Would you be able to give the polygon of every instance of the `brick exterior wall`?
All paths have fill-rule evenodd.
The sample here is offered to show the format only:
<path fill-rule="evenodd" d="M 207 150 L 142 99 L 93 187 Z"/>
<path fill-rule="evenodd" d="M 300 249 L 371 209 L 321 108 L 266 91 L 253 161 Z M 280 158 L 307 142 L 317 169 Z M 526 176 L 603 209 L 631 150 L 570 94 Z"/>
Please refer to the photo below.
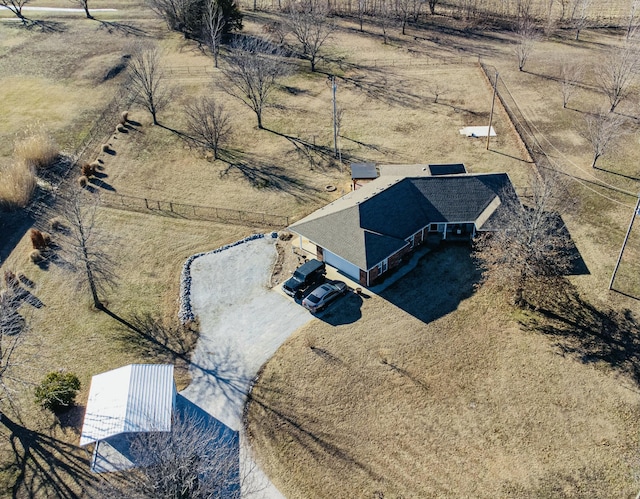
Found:
<path fill-rule="evenodd" d="M 316 246 L 316 259 L 319 261 L 324 261 L 323 250 L 323 248 L 319 246 Z"/>

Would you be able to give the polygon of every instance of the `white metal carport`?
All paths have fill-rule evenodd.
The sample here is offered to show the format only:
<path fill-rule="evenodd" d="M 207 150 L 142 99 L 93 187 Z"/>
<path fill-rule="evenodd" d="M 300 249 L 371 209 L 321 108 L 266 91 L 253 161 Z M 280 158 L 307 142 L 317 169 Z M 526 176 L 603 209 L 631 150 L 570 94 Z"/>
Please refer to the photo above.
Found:
<path fill-rule="evenodd" d="M 173 365 L 157 364 L 132 364 L 93 376 L 80 440 L 80 447 L 95 443 L 91 470 L 100 471 L 115 471 L 133 466 L 129 458 L 123 455 L 118 464 L 117 460 L 117 452 L 113 453 L 116 443 L 122 443 L 121 435 L 142 432 L 170 431 L 176 396 L 176 390 L 173 378 Z M 95 463 L 105 462 L 99 455 L 100 444 L 104 441 L 108 444 L 110 457 L 107 461 L 110 465 L 95 469 Z"/>

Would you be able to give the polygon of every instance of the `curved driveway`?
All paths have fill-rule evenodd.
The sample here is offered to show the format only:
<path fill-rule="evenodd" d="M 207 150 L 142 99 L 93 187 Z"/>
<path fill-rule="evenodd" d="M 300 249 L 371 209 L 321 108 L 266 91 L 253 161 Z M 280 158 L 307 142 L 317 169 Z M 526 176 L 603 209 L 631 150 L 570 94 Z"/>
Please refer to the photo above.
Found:
<path fill-rule="evenodd" d="M 200 337 L 192 357 L 191 383 L 181 394 L 233 430 L 238 431 L 242 442 L 242 414 L 250 384 L 260 368 L 289 336 L 312 318 L 306 310 L 268 286 L 272 269 L 277 257 L 275 239 L 269 236 L 238 245 L 218 253 L 207 254 L 196 259 L 191 266 L 191 299 L 193 310 L 200 323 Z M 272 484 L 261 491 L 261 497 L 283 497 Z M 245 455 L 241 450 L 241 467 L 253 465 Z"/>

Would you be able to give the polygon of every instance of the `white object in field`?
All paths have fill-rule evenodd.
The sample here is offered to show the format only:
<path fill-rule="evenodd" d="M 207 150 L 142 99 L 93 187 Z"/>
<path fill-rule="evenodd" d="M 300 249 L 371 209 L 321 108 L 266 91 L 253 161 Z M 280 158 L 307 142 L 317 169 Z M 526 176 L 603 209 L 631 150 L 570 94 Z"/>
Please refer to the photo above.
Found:
<path fill-rule="evenodd" d="M 496 137 L 496 133 L 493 127 L 483 126 L 469 126 L 471 127 L 466 127 L 459 130 L 460 134 L 465 135 L 468 137 L 487 137 L 488 133 L 492 137 Z"/>

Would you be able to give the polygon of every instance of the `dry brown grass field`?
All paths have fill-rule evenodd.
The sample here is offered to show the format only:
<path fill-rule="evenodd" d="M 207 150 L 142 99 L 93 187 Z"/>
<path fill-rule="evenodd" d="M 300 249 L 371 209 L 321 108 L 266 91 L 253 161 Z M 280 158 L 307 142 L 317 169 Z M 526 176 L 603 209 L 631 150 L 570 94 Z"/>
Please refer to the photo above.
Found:
<path fill-rule="evenodd" d="M 518 314 L 486 291 L 473 292 L 477 277 L 464 247 L 425 256 L 417 271 L 382 294 L 365 299 L 349 296 L 326 315 L 295 334 L 267 365 L 254 394 L 248 424 L 260 463 L 289 497 L 418 497 L 467 496 L 490 497 L 622 497 L 636 494 L 638 393 L 636 322 L 606 311 L 630 309 L 639 314 L 638 301 L 606 290 L 635 199 L 618 191 L 638 191 L 637 145 L 630 139 L 600 161 L 601 170 L 589 170 L 589 152 L 578 132 L 585 112 L 604 98 L 589 88 L 594 74 L 587 72 L 585 88 L 562 110 L 558 77 L 561 54 L 594 62 L 618 34 L 585 31 L 578 44 L 567 31 L 538 44 L 524 72 L 517 72 L 511 34 L 488 30 L 465 30 L 448 17 L 430 19 L 403 38 L 395 26 L 385 46 L 379 27 L 368 21 L 362 34 L 351 20 L 342 18 L 317 73 L 309 74 L 307 66 L 284 81 L 264 115 L 265 130 L 256 129 L 254 115 L 216 87 L 222 74 L 203 75 L 213 64 L 194 43 L 170 33 L 139 3 L 99 1 L 92 7 L 116 7 L 119 12 L 95 14 L 110 25 L 67 14 L 31 14 L 50 23 L 51 31 L 25 30 L 12 22 L 0 22 L 0 167 L 11 163 L 14 139 L 30 125 L 47 130 L 65 152 L 72 153 L 118 88 L 119 80 L 104 78 L 136 39 L 157 42 L 177 93 L 156 127 L 141 108 L 130 109 L 135 126 L 108 139 L 115 154 L 99 154 L 105 165 L 94 188 L 108 193 L 301 217 L 348 189 L 348 161 L 372 161 L 380 163 L 464 162 L 472 172 L 507 171 L 519 189 L 525 187 L 532 166 L 502 107 L 493 120 L 498 135 L 487 152 L 483 140 L 461 137 L 459 127 L 487 124 L 492 92 L 477 59 L 496 67 L 555 164 L 570 180 L 572 194 L 581 200 L 579 209 L 565 218 L 590 273 L 571 278 L 584 300 L 546 310 L 555 322 L 534 313 Z M 83 383 L 78 407 L 58 421 L 34 406 L 30 384 L 18 387 L 19 412 L 0 431 L 7 437 L 0 447 L 0 494 L 16 497 L 90 497 L 93 478 L 87 474 L 88 455 L 75 447 L 90 375 L 129 363 L 176 360 L 130 334 L 120 321 L 141 313 L 174 320 L 180 267 L 188 255 L 220 246 L 265 227 L 223 225 L 102 208 L 100 228 L 113 238 L 107 252 L 118 262 L 119 286 L 106 296 L 112 316 L 90 310 L 89 297 L 75 290 L 70 274 L 57 262 L 39 267 L 28 262 L 28 236 L 18 242 L 0 268 L 23 273 L 35 286 L 29 290 L 42 306 L 26 310 L 32 331 L 19 355 L 26 361 L 23 376 L 31 385 L 55 368 L 75 371 Z M 195 96 L 211 91 L 231 110 L 235 132 L 223 160 L 213 162 L 185 146 L 178 132 L 185 131 L 183 105 Z M 636 228 L 621 268 L 619 290 L 638 297 L 638 232 Z M 338 76 L 338 104 L 344 111 L 340 142 L 344 165 L 332 158 L 330 72 Z M 275 13 L 245 12 L 245 32 L 258 34 Z M 604 325 L 620 334 L 617 346 L 589 341 Z M 622 105 L 619 112 L 635 116 L 635 102 Z M 434 104 L 433 87 L 436 83 L 445 89 Z M 338 185 L 336 193 L 326 193 L 326 185 Z M 50 0 L 36 5 L 60 5 Z"/>

